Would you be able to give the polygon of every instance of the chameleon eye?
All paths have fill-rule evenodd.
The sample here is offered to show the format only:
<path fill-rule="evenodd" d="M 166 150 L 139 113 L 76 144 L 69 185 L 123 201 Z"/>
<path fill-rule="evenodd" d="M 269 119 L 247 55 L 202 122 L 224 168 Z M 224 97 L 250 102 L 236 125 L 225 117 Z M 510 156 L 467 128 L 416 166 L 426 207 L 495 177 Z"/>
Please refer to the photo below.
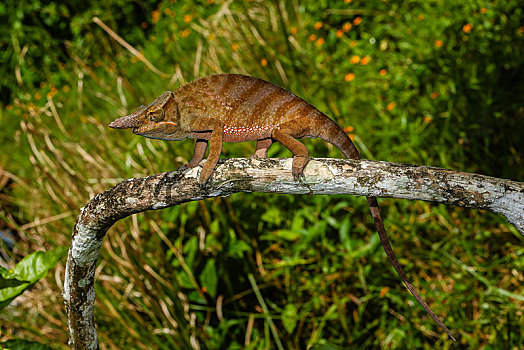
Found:
<path fill-rule="evenodd" d="M 159 109 L 151 110 L 147 112 L 147 118 L 152 121 L 155 122 L 159 122 L 163 120 L 164 116 L 164 110 L 160 108 Z"/>

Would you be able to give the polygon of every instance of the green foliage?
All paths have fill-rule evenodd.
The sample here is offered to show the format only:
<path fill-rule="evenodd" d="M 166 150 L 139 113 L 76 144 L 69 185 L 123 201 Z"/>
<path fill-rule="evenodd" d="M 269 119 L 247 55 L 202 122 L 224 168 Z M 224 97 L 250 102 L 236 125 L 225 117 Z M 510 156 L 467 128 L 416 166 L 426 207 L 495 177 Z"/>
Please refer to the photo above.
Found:
<path fill-rule="evenodd" d="M 192 143 L 155 141 L 108 129 L 107 123 L 189 80 L 222 71 L 254 75 L 284 86 L 327 113 L 349 132 L 366 158 L 444 167 L 524 180 L 524 167 L 522 155 L 524 58 L 522 9 L 518 1 L 326 1 L 305 2 L 271 1 L 90 1 L 84 2 L 4 1 L 0 6 L 0 52 L 1 122 L 0 227 L 14 230 L 18 242 L 13 253 L 2 250 L 2 256 L 21 257 L 36 249 L 68 246 L 75 217 L 89 198 L 126 178 L 172 170 L 190 159 Z M 446 348 L 453 345 L 407 293 L 385 256 L 364 200 L 345 196 L 288 196 L 244 193 L 136 215 L 117 223 L 108 233 L 101 250 L 97 272 L 95 316 L 100 342 L 107 348 L 190 348 L 196 342 L 207 349 L 299 348 Z M 431 306 L 466 346 L 517 349 L 524 341 L 522 236 L 501 217 L 484 212 L 399 200 L 381 200 L 385 225 L 403 267 Z M 49 276 L 23 294 L 24 301 L 0 315 L 0 332 L 66 348 L 67 332 L 59 285 L 63 280 L 63 266 L 58 262 L 56 276 Z M 342 156 L 322 141 L 305 141 L 312 156 Z M 224 146 L 224 157 L 249 156 L 255 145 L 243 143 Z M 271 157 L 290 157 L 290 153 L 277 143 L 268 151 Z M 95 15 L 117 35 L 109 33 L 93 20 Z M 122 45 L 124 39 L 139 55 Z"/>
<path fill-rule="evenodd" d="M 49 270 L 55 267 L 59 260 L 66 256 L 67 252 L 67 247 L 59 247 L 46 253 L 39 251 L 24 257 L 13 269 L 8 269 L 0 266 L 0 309 L 4 308 L 15 298 L 29 288 L 40 279 L 44 278 Z"/>
<path fill-rule="evenodd" d="M 53 349 L 50 346 L 38 343 L 20 339 L 12 339 L 14 340 L 9 340 L 0 344 L 0 347 L 4 350 L 49 350 Z"/>

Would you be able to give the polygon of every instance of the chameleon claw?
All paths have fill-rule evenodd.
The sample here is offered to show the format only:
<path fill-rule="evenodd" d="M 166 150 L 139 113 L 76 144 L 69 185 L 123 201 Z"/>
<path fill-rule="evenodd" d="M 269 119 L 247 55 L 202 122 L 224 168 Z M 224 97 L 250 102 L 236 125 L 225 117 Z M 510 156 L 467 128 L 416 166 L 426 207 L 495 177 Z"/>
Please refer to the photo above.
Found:
<path fill-rule="evenodd" d="M 299 174 L 301 175 L 294 175 L 293 177 L 296 182 L 298 182 L 303 183 L 305 179 L 305 178 L 303 174 Z"/>
<path fill-rule="evenodd" d="M 199 187 L 202 189 L 206 187 L 207 181 L 206 182 L 202 182 L 200 179 L 198 182 Z"/>
<path fill-rule="evenodd" d="M 295 181 L 299 182 L 303 182 L 305 178 L 303 171 L 303 169 L 298 170 L 298 169 L 293 168 L 292 171 L 292 175 Z"/>

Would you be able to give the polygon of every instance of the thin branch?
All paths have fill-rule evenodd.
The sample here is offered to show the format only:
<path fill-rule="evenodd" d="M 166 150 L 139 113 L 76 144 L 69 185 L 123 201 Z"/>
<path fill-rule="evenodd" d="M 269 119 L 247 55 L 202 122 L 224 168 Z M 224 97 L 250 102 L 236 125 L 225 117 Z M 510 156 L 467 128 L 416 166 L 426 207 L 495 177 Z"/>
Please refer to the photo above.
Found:
<path fill-rule="evenodd" d="M 208 184 L 203 189 L 198 185 L 199 167 L 180 173 L 175 171 L 139 178 L 126 180 L 93 198 L 82 210 L 74 226 L 72 242 L 68 256 L 63 296 L 66 305 L 71 345 L 73 349 L 96 349 L 98 345 L 94 319 L 94 273 L 100 247 L 107 231 L 115 222 L 132 214 L 153 209 L 160 209 L 190 201 L 242 192 L 258 192 L 292 194 L 345 194 L 367 196 L 400 198 L 438 202 L 446 204 L 487 210 L 504 215 L 524 235 L 524 183 L 480 175 L 429 167 L 362 160 L 322 159 L 312 159 L 306 168 L 305 177 L 301 182 L 294 181 L 291 174 L 291 159 L 228 159 L 220 162 Z"/>

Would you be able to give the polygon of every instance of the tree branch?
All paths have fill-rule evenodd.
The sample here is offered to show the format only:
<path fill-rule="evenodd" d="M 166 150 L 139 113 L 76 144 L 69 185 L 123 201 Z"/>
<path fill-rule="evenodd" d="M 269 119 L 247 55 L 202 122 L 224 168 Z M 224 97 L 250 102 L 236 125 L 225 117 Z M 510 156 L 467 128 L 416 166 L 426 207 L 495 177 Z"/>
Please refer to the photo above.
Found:
<path fill-rule="evenodd" d="M 293 194 L 343 194 L 423 200 L 487 210 L 504 215 L 524 235 L 524 183 L 480 175 L 429 167 L 362 160 L 324 159 L 311 159 L 305 170 L 305 179 L 301 182 L 294 181 L 291 175 L 291 159 L 241 159 L 221 160 L 206 188 L 200 188 L 197 181 L 200 171 L 198 167 L 182 173 L 176 171 L 158 174 L 146 177 L 126 180 L 93 198 L 81 211 L 74 226 L 72 241 L 68 256 L 63 297 L 66 305 L 71 345 L 73 349 L 96 349 L 98 345 L 94 319 L 94 273 L 100 247 L 107 230 L 117 221 L 132 214 L 153 209 L 160 209 L 190 201 L 219 196 L 226 196 L 238 192 L 259 192 Z"/>

